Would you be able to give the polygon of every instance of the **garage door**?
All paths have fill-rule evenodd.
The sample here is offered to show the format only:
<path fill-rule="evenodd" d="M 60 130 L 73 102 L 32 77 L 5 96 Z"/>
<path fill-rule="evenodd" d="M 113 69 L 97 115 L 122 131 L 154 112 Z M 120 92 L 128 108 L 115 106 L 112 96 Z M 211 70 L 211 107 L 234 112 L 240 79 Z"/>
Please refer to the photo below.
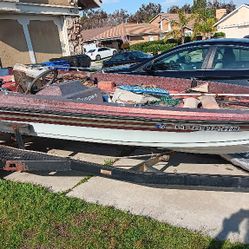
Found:
<path fill-rule="evenodd" d="M 61 56 L 62 54 L 61 44 L 60 41 L 58 29 L 56 25 L 55 25 L 53 21 L 38 21 L 34 20 L 29 22 L 29 30 L 34 51 L 36 59 L 38 63 L 40 62 L 47 61 L 51 58 Z"/>

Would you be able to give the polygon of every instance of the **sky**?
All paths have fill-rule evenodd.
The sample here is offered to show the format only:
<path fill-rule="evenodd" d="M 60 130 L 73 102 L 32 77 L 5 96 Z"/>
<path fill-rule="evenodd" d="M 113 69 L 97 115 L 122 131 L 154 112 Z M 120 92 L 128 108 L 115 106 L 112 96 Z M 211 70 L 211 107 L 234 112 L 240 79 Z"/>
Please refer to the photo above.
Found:
<path fill-rule="evenodd" d="M 142 4 L 147 4 L 150 2 L 156 3 L 160 3 L 162 5 L 163 11 L 167 11 L 167 10 L 170 6 L 175 5 L 181 6 L 187 3 L 188 4 L 192 4 L 193 0 L 102 0 L 103 4 L 102 4 L 101 8 L 109 13 L 111 13 L 116 10 L 122 8 L 126 10 L 130 13 L 133 13 L 137 11 Z M 244 3 L 248 2 L 248 0 L 233 0 L 234 4 L 238 6 Z M 222 2 L 230 2 L 230 0 L 225 0 L 227 1 L 222 0 Z"/>

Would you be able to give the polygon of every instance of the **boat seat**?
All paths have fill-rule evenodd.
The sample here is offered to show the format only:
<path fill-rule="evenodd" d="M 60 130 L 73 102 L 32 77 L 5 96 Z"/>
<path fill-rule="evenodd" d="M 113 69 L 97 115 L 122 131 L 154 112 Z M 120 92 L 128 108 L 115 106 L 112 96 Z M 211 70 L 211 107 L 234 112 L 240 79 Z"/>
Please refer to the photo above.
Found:
<path fill-rule="evenodd" d="M 80 80 L 75 80 L 73 81 L 67 81 L 63 83 L 55 84 L 45 88 L 39 92 L 38 91 L 37 95 L 52 96 L 61 98 L 66 99 L 76 100 L 76 101 L 88 103 L 94 103 L 98 104 L 99 103 L 103 103 L 103 99 L 101 91 L 98 88 L 94 87 L 87 87 L 82 84 Z"/>

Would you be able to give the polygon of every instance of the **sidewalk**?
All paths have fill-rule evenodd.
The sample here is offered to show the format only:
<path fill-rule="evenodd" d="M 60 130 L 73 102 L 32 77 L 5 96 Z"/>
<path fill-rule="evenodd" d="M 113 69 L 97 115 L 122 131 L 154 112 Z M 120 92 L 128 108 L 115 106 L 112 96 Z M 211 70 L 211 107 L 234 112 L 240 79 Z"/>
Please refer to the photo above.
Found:
<path fill-rule="evenodd" d="M 193 190 L 186 190 L 148 187 L 99 177 L 90 177 L 82 172 L 70 172 L 57 173 L 53 172 L 35 174 L 27 173 L 13 173 L 5 176 L 5 179 L 22 182 L 29 182 L 44 186 L 56 192 L 65 192 L 68 196 L 75 197 L 91 202 L 115 207 L 122 210 L 130 211 L 131 213 L 148 216 L 152 217 L 160 221 L 202 232 L 203 233 L 219 239 L 229 239 L 234 242 L 237 241 L 249 243 L 249 193 Z M 104 164 L 113 161 L 122 154 L 127 147 L 81 143 L 74 143 L 67 141 L 46 140 L 48 154 L 70 156 L 77 159 Z M 169 162 L 158 166 L 166 168 L 167 172 L 210 173 L 235 174 L 248 174 L 223 160 L 217 156 L 199 155 L 193 155 L 180 153 L 176 153 Z M 119 159 L 113 166 L 128 166 L 141 161 L 137 159 Z M 44 144 L 40 138 L 31 145 L 33 149 L 44 149 Z M 149 152 L 145 149 L 132 152 L 137 154 Z"/>

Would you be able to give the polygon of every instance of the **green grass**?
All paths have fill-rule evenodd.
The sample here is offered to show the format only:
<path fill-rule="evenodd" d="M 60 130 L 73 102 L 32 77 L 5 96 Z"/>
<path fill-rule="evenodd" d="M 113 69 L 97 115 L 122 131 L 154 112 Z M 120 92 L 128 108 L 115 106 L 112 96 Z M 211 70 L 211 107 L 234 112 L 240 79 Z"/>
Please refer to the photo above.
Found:
<path fill-rule="evenodd" d="M 118 160 L 116 159 L 108 159 L 104 160 L 104 165 L 107 166 L 113 166 L 113 164 Z"/>
<path fill-rule="evenodd" d="M 62 248 L 68 249 L 87 248 L 120 248 L 124 249 L 139 248 L 159 249 L 164 248 L 170 248 L 174 249 L 183 248 L 185 249 L 190 248 L 196 249 L 209 248 L 249 248 L 245 245 L 217 242 L 213 241 L 209 238 L 197 233 L 158 222 L 152 219 L 133 215 L 127 212 L 123 212 L 110 207 L 103 207 L 99 205 L 90 204 L 80 200 L 72 198 L 68 198 L 63 194 L 58 194 L 52 193 L 41 187 L 34 186 L 30 184 L 23 184 L 0 180 L 0 249 L 16 249 L 37 248 L 42 249 L 53 248 L 57 249 Z"/>

